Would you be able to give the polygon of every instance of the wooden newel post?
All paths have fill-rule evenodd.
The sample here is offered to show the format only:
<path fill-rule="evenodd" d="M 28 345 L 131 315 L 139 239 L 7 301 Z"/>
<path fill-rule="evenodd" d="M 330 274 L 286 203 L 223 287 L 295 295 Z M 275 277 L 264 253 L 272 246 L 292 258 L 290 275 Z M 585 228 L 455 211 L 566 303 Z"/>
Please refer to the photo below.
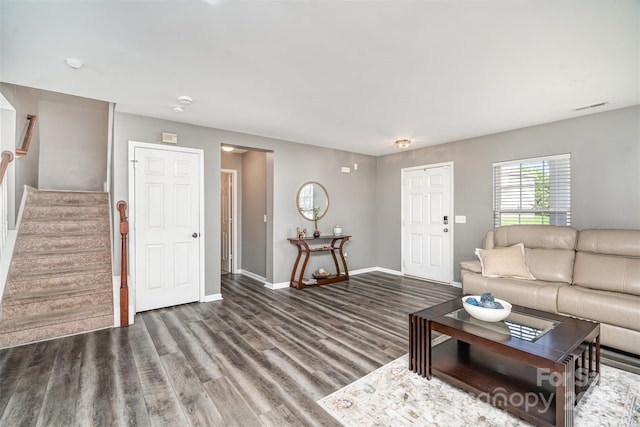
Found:
<path fill-rule="evenodd" d="M 128 274 L 127 267 L 127 237 L 129 229 L 126 213 L 127 203 L 122 200 L 117 203 L 117 209 L 120 214 L 121 253 L 121 275 L 120 298 L 120 316 L 121 328 L 129 325 L 128 321 L 129 317 L 128 308 L 129 308 L 128 295 L 128 282 L 127 278 Z"/>

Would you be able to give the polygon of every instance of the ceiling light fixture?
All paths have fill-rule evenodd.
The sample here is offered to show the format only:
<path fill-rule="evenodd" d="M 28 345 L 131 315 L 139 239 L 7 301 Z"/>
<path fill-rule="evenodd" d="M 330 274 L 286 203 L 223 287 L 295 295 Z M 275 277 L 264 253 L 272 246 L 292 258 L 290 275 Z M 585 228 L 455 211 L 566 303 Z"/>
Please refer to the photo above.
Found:
<path fill-rule="evenodd" d="M 182 113 L 184 110 L 185 109 L 181 106 L 179 105 L 175 105 L 171 107 L 174 113 Z"/>
<path fill-rule="evenodd" d="M 234 147 L 230 146 L 223 145 L 222 148 L 223 151 L 228 152 L 232 152 L 234 149 Z"/>
<path fill-rule="evenodd" d="M 78 59 L 69 57 L 64 59 L 65 64 L 71 68 L 74 69 L 81 69 L 84 65 L 82 61 Z"/>
<path fill-rule="evenodd" d="M 190 105 L 193 103 L 193 99 L 189 96 L 183 95 L 184 96 L 179 96 L 177 99 L 180 104 L 185 105 Z"/>
<path fill-rule="evenodd" d="M 412 142 L 408 139 L 403 139 L 399 140 L 396 140 L 395 143 L 396 148 L 400 149 L 401 150 L 408 148 L 411 143 Z"/>

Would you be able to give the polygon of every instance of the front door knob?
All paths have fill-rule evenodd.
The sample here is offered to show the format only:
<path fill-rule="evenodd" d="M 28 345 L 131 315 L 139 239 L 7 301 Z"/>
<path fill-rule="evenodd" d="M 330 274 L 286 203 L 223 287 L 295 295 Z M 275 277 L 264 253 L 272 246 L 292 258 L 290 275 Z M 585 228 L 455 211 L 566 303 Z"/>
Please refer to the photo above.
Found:
<path fill-rule="evenodd" d="M 193 238 L 197 238 L 198 237 L 198 233 L 194 232 L 192 235 Z"/>
<path fill-rule="evenodd" d="M 448 228 L 444 228 L 443 232 L 444 230 L 444 232 L 448 232 Z"/>

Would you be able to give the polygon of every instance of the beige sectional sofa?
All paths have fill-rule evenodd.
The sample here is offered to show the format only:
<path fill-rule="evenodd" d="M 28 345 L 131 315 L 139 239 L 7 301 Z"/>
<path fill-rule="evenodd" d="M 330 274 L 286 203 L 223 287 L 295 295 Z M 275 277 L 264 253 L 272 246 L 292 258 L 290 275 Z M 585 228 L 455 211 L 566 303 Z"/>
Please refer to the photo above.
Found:
<path fill-rule="evenodd" d="M 524 261 L 534 279 L 520 279 L 508 277 L 487 277 L 487 256 L 501 255 L 501 251 L 479 251 L 484 260 L 485 274 L 479 260 L 460 262 L 463 290 L 464 294 L 478 294 L 490 291 L 497 297 L 515 304 L 545 311 L 597 321 L 601 323 L 601 344 L 640 355 L 640 230 L 587 229 L 579 231 L 570 227 L 535 225 L 516 225 L 496 228 L 485 235 L 484 249 L 508 248 L 521 242 L 524 246 Z"/>

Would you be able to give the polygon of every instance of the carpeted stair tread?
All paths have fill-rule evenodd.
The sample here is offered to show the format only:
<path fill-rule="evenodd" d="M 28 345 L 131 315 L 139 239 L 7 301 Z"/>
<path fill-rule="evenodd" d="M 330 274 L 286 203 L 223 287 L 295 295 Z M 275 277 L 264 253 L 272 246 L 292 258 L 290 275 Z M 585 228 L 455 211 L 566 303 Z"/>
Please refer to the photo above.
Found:
<path fill-rule="evenodd" d="M 44 325 L 32 324 L 22 328 L 10 331 L 6 331 L 2 329 L 2 323 L 0 323 L 0 348 L 10 347 L 40 341 L 88 332 L 101 329 L 109 328 L 113 326 L 113 314 L 108 314 L 104 315 L 96 315 L 92 317 L 88 317 L 84 316 L 70 321 Z M 84 314 L 89 315 L 95 314 L 88 311 Z"/>
<path fill-rule="evenodd" d="M 60 324 L 76 320 L 102 316 L 105 315 L 112 315 L 112 304 L 102 304 L 82 307 L 78 307 L 72 310 L 67 309 L 51 311 L 37 315 L 27 316 L 17 319 L 4 319 L 0 324 L 0 334 L 10 332 L 26 329 Z"/>
<path fill-rule="evenodd" d="M 97 248 L 82 248 L 80 249 L 76 248 L 60 250 L 48 250 L 40 251 L 32 250 L 19 253 L 14 255 L 14 260 L 26 261 L 46 257 L 57 257 L 61 258 L 76 257 L 82 257 L 83 254 L 92 256 L 101 255 L 105 255 L 110 256 L 110 248 L 102 247 Z"/>
<path fill-rule="evenodd" d="M 60 311 L 71 311 L 75 310 L 79 307 L 95 307 L 107 304 L 112 304 L 113 300 L 113 292 L 103 287 L 102 291 L 98 292 L 94 290 L 90 292 L 80 293 L 73 295 L 67 295 L 62 298 L 60 294 L 55 294 L 56 298 L 49 298 L 43 296 L 39 299 L 24 300 L 14 304 L 3 304 L 2 311 L 2 320 L 10 321 L 11 319 L 15 319 L 33 316 Z"/>
<path fill-rule="evenodd" d="M 5 296 L 3 300 L 3 306 L 22 304 L 42 301 L 47 300 L 56 300 L 85 295 L 90 295 L 111 292 L 110 288 L 105 290 L 105 283 L 98 283 L 91 285 L 86 285 L 81 287 L 62 289 L 39 289 L 16 293 L 11 293 Z"/>
<path fill-rule="evenodd" d="M 93 232 L 58 233 L 22 234 L 15 246 L 14 255 L 20 254 L 59 251 L 65 251 L 74 249 L 78 250 L 83 249 L 97 249 L 102 248 L 110 250 L 110 243 L 109 236 L 97 234 Z"/>
<path fill-rule="evenodd" d="M 55 275 L 47 273 L 43 274 L 10 278 L 5 289 L 5 297 L 14 293 L 44 290 L 49 289 L 58 289 L 63 291 L 66 289 L 72 289 L 91 285 L 93 283 L 111 283 L 112 279 L 111 265 L 105 265 L 98 268 L 78 268 L 71 271 L 61 272 Z"/>
<path fill-rule="evenodd" d="M 106 270 L 111 271 L 111 265 L 109 261 L 105 263 L 101 263 L 90 265 L 79 266 L 77 267 L 55 268 L 44 270 L 33 270 L 25 272 L 21 272 L 20 275 L 30 280 L 47 276 L 66 275 L 80 272 L 99 271 L 104 271 Z M 18 276 L 9 278 L 8 283 L 12 281 L 18 281 L 21 279 Z"/>
<path fill-rule="evenodd" d="M 29 191 L 27 202 L 31 205 L 41 206 L 45 205 L 50 206 L 58 206 L 63 205 L 70 206 L 85 206 L 91 204 L 108 204 L 108 194 L 100 192 L 75 192 L 53 191 Z"/>

